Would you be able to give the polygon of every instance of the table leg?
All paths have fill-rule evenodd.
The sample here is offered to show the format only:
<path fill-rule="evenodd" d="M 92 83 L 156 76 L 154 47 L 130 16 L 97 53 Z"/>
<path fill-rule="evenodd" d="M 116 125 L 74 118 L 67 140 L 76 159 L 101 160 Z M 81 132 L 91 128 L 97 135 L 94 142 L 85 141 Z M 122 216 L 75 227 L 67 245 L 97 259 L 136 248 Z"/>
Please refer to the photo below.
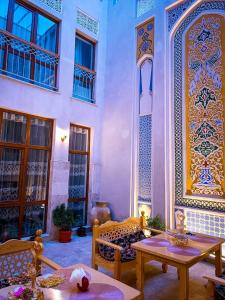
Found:
<path fill-rule="evenodd" d="M 222 253 L 222 249 L 221 244 L 218 249 L 215 252 L 215 274 L 216 276 L 220 276 L 222 272 L 222 258 L 221 260 Z"/>
<path fill-rule="evenodd" d="M 141 292 L 143 296 L 144 288 L 144 259 L 142 255 L 141 251 L 137 251 L 136 262 L 136 271 L 137 281 L 136 283 L 137 289 L 141 291 Z"/>
<path fill-rule="evenodd" d="M 188 267 L 184 266 L 180 267 L 179 270 L 180 280 L 179 285 L 180 283 L 179 290 L 179 300 L 188 300 L 189 294 L 189 271 Z"/>

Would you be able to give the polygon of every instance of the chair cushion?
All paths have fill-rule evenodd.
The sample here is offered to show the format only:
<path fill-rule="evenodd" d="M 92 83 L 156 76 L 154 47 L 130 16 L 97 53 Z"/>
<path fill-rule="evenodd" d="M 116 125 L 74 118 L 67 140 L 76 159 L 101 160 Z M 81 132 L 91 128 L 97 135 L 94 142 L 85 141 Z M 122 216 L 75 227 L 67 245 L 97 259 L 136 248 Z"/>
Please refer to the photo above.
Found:
<path fill-rule="evenodd" d="M 8 279 L 0 279 L 0 289 L 7 287 L 10 285 Z"/>
<path fill-rule="evenodd" d="M 110 242 L 119 246 L 123 248 L 121 252 L 121 262 L 126 262 L 134 260 L 136 257 L 136 252 L 132 247 L 131 249 L 131 244 L 139 241 L 145 238 L 144 232 L 142 231 L 138 231 L 138 232 L 130 234 L 121 238 L 110 241 Z M 105 259 L 109 261 L 114 261 L 114 254 L 115 250 L 109 246 L 103 245 L 104 244 L 99 244 L 99 254 Z"/>
<path fill-rule="evenodd" d="M 224 300 L 225 298 L 225 286 L 217 284 L 216 286 L 215 295 L 215 299 L 218 300 Z M 225 270 L 220 277 L 224 279 L 225 279 Z"/>

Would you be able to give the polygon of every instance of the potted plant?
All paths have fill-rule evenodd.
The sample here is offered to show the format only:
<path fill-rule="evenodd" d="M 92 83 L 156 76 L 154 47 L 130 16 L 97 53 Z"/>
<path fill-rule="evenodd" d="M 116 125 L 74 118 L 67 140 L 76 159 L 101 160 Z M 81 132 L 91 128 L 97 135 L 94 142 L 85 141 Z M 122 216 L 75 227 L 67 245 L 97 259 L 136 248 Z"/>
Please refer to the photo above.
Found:
<path fill-rule="evenodd" d="M 165 223 L 162 219 L 160 215 L 159 214 L 157 215 L 156 216 L 152 218 L 152 217 L 147 218 L 147 223 L 148 227 L 159 230 L 164 231 L 165 231 L 166 228 Z M 151 233 L 152 235 L 156 235 L 157 233 L 153 231 Z"/>
<path fill-rule="evenodd" d="M 58 206 L 53 210 L 53 224 L 59 228 L 59 242 L 65 243 L 71 241 L 72 227 L 74 223 L 74 217 L 73 210 L 72 210 L 65 206 L 65 204 L 62 204 Z"/>

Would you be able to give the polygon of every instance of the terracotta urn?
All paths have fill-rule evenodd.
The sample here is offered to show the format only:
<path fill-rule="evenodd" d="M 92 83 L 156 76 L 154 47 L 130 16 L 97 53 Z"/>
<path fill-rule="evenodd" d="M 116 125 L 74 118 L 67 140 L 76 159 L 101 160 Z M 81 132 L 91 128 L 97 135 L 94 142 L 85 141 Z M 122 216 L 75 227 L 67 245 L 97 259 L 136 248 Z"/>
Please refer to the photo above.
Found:
<path fill-rule="evenodd" d="M 91 210 L 90 215 L 90 220 L 92 225 L 95 219 L 98 219 L 100 225 L 106 222 L 107 221 L 111 220 L 111 213 L 107 202 L 99 201 L 98 200 Z"/>

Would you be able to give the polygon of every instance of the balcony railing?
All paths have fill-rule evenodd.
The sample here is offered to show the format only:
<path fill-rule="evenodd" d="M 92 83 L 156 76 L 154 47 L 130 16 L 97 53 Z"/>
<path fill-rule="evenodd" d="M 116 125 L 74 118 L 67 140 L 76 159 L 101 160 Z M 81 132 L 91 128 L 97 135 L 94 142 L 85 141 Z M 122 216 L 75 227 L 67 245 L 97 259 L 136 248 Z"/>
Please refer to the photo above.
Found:
<path fill-rule="evenodd" d="M 7 32 L 3 30 L 0 30 L 0 74 L 3 74 L 24 81 L 43 87 L 53 90 L 57 90 L 57 69 L 59 61 L 59 55 L 46 50 L 30 42 L 28 42 Z"/>
<path fill-rule="evenodd" d="M 94 81 L 95 83 L 96 72 L 95 72 L 75 63 L 74 70 L 74 80 L 73 93 L 73 97 L 77 98 L 93 103 L 95 102 L 94 97 Z"/>

